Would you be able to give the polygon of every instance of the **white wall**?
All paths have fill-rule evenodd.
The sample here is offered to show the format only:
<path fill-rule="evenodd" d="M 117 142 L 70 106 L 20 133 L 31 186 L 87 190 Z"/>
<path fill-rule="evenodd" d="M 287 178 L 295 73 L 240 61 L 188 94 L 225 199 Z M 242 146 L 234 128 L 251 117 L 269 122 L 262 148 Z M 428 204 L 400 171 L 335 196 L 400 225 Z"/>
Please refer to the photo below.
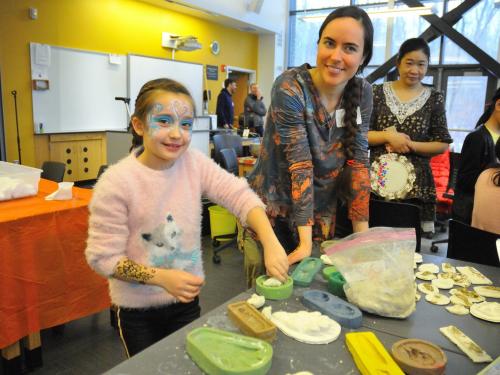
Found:
<path fill-rule="evenodd" d="M 247 10 L 247 4 L 250 0 L 184 0 L 178 2 L 232 19 L 242 26 L 246 25 L 255 27 L 259 35 L 259 50 L 257 80 L 263 93 L 266 106 L 269 106 L 270 94 L 272 84 L 277 76 L 282 73 L 286 65 L 286 47 L 289 7 L 288 0 L 264 0 L 259 14 Z M 210 19 L 217 23 L 217 16 Z M 221 23 L 228 24 L 221 20 Z"/>
<path fill-rule="evenodd" d="M 264 0 L 259 14 L 247 10 L 247 4 L 250 0 L 183 0 L 176 2 L 187 4 L 197 8 L 228 17 L 268 31 L 269 32 L 278 33 L 282 32 L 288 16 L 288 0 Z"/>

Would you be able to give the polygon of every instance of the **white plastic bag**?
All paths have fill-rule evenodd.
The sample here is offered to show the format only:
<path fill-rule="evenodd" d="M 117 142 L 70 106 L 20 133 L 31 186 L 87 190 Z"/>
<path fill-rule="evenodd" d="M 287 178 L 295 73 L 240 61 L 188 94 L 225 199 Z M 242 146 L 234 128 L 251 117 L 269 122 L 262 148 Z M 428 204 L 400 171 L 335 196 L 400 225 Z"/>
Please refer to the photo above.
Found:
<path fill-rule="evenodd" d="M 415 309 L 415 294 L 413 266 L 414 251 L 416 242 L 415 229 L 399 228 L 377 227 L 362 233 L 356 233 L 345 238 L 325 250 L 326 253 L 346 280 L 344 290 L 349 302 L 370 313 L 388 317 L 401 318 L 407 318 Z"/>

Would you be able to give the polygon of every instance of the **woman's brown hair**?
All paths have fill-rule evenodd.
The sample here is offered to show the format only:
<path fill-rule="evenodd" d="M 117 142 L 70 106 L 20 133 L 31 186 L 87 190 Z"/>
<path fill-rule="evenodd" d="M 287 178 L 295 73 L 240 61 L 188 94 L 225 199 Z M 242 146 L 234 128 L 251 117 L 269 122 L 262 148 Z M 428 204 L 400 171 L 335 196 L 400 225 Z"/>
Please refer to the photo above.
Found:
<path fill-rule="evenodd" d="M 345 151 L 346 163 L 338 179 L 337 188 L 338 197 L 343 201 L 352 199 L 353 195 L 351 187 L 351 176 L 352 172 L 350 164 L 354 157 L 355 138 L 359 131 L 357 120 L 357 110 L 360 104 L 361 96 L 361 87 L 362 81 L 354 75 L 347 83 L 344 89 L 342 104 L 345 111 L 344 120 L 344 134 L 342 140 L 342 145 Z M 357 73 L 361 72 L 365 66 L 367 66 L 372 56 L 373 50 L 373 38 L 374 30 L 370 19 L 366 12 L 360 8 L 353 6 L 347 6 L 336 9 L 327 16 L 320 28 L 319 33 L 318 44 L 321 39 L 323 31 L 329 23 L 338 18 L 349 17 L 354 19 L 361 23 L 364 31 L 363 62 L 359 68 Z"/>

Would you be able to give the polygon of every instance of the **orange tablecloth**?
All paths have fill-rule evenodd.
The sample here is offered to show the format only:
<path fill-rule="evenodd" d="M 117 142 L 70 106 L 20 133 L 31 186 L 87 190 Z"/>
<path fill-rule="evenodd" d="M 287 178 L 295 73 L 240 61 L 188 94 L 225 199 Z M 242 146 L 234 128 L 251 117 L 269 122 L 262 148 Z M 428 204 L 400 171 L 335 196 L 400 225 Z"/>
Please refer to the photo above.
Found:
<path fill-rule="evenodd" d="M 91 190 L 73 188 L 73 199 L 68 201 L 46 201 L 44 197 L 58 189 L 56 183 L 41 179 L 38 195 L 9 201 L 0 202 L 0 348 L 4 348 L 30 333 L 61 324 L 101 311 L 110 305 L 106 280 L 93 272 L 86 263 L 84 252 L 88 226 L 88 204 L 92 194 Z"/>

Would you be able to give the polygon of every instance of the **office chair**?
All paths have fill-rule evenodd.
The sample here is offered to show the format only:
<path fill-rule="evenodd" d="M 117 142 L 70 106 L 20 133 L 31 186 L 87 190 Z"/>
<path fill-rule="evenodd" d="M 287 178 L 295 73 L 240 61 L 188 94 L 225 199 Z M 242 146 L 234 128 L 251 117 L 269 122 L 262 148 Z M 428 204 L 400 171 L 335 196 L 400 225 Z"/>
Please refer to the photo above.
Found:
<path fill-rule="evenodd" d="M 108 167 L 108 165 L 101 165 L 98 171 L 96 179 L 97 181 L 101 175 L 105 172 Z"/>
<path fill-rule="evenodd" d="M 437 190 L 436 214 L 440 221 L 447 221 L 451 218 L 452 212 L 452 207 L 454 196 L 454 190 L 456 185 L 460 160 L 460 153 L 450 152 L 449 155 L 450 172 L 447 186 L 445 191 L 440 194 Z M 430 242 L 431 244 L 430 250 L 435 253 L 439 250 L 437 244 L 448 243 L 448 238 Z M 442 232 L 446 231 L 446 224 L 443 222 Z"/>
<path fill-rule="evenodd" d="M 496 241 L 500 239 L 500 235 L 475 228 L 456 220 L 452 219 L 449 222 L 449 240 L 447 253 L 447 257 L 449 258 L 492 266 L 500 267 L 500 263 L 497 252 L 496 245 Z"/>
<path fill-rule="evenodd" d="M 370 199 L 369 218 L 369 226 L 372 227 L 383 226 L 401 228 L 414 228 L 416 235 L 416 246 L 415 251 L 420 253 L 421 245 L 421 237 L 422 235 L 420 217 L 420 207 L 412 204 L 374 199 Z"/>
<path fill-rule="evenodd" d="M 232 148 L 225 148 L 220 151 L 221 163 L 222 168 L 223 168 L 227 171 L 237 176 L 238 176 L 238 162 L 237 155 L 234 149 Z"/>
<path fill-rule="evenodd" d="M 42 168 L 41 178 L 47 179 L 56 182 L 62 182 L 64 177 L 65 171 L 65 164 L 61 162 L 53 161 L 45 161 L 42 165 L 41 170 Z"/>
<path fill-rule="evenodd" d="M 223 250 L 230 246 L 236 245 L 237 239 L 237 229 L 235 233 L 220 235 L 213 237 L 212 241 L 213 247 L 213 255 L 212 259 L 215 264 L 219 264 L 221 261 L 220 257 L 218 253 Z M 232 148 L 222 148 L 219 153 L 221 165 L 224 169 L 233 174 L 237 176 L 238 174 L 238 163 L 236 151 Z M 221 240 L 229 240 L 225 241 L 221 246 Z"/>
<path fill-rule="evenodd" d="M 243 149 L 242 140 L 240 136 L 235 134 L 217 134 L 213 136 L 214 152 L 214 159 L 217 163 L 221 164 L 221 160 L 220 151 L 223 149 L 230 148 L 234 149 L 238 157 L 243 156 Z"/>
<path fill-rule="evenodd" d="M 436 231 L 439 229 L 442 233 L 446 232 L 447 222 L 450 217 L 452 200 L 444 196 L 444 194 L 450 191 L 450 152 L 448 148 L 444 153 L 436 155 L 430 159 L 430 164 L 436 191 L 436 216 L 435 225 Z"/>

